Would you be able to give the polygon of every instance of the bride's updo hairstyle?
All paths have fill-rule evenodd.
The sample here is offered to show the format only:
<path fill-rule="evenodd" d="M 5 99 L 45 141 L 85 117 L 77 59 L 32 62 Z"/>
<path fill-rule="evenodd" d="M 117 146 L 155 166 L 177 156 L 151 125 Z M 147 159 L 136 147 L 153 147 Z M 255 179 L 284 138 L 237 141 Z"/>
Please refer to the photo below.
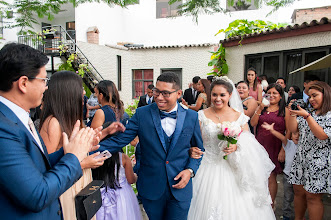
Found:
<path fill-rule="evenodd" d="M 211 84 L 210 89 L 210 95 L 206 98 L 208 98 L 209 107 L 211 103 L 211 93 L 214 87 L 218 85 L 221 86 L 222 86 L 227 90 L 230 95 L 231 95 L 233 91 L 233 87 L 231 83 L 223 79 L 215 78 L 214 78 Z M 228 104 L 229 106 L 229 103 Z"/>

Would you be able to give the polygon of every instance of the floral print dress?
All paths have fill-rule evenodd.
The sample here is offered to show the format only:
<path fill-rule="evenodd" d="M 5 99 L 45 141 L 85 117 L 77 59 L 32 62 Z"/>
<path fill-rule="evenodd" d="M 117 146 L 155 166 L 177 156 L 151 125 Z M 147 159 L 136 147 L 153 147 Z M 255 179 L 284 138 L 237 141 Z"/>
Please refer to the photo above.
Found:
<path fill-rule="evenodd" d="M 297 118 L 298 122 L 299 134 L 300 136 L 297 150 L 291 169 L 289 180 L 290 183 L 297 185 L 303 185 L 305 190 L 311 193 L 326 193 L 331 194 L 331 110 L 324 115 L 316 115 L 315 110 L 311 115 L 317 123 L 321 126 L 328 137 L 326 140 L 320 140 L 314 136 L 306 120 L 302 117 Z"/>

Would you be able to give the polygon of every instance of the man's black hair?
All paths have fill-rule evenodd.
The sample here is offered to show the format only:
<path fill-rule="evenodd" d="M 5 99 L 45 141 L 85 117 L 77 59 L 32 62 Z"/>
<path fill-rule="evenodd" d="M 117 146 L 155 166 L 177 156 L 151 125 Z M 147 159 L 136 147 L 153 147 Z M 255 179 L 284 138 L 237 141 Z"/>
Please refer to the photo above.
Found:
<path fill-rule="evenodd" d="M 149 84 L 147 88 L 151 90 L 155 87 L 154 86 L 153 84 Z"/>
<path fill-rule="evenodd" d="M 283 80 L 285 85 L 286 85 L 286 79 L 285 79 L 282 77 L 278 77 L 277 80 L 279 79 Z"/>
<path fill-rule="evenodd" d="M 320 78 L 318 76 L 314 75 L 309 75 L 306 77 L 305 78 L 304 82 L 307 83 L 311 82 L 312 81 L 320 81 Z"/>
<path fill-rule="evenodd" d="M 192 80 L 192 81 L 194 84 L 198 83 L 198 82 L 201 78 L 199 76 L 195 76 Z"/>
<path fill-rule="evenodd" d="M 178 75 L 176 73 L 169 71 L 162 73 L 157 79 L 157 81 L 165 82 L 174 84 L 173 85 L 173 88 L 176 89 L 180 89 L 180 81 Z"/>
<path fill-rule="evenodd" d="M 29 46 L 23 44 L 13 43 L 9 43 L 4 46 L 0 51 L 0 90 L 5 92 L 9 91 L 12 87 L 13 82 L 18 80 L 20 77 L 25 76 L 30 77 L 34 77 L 39 74 L 41 67 L 45 66 L 48 62 L 48 57 L 43 53 Z"/>

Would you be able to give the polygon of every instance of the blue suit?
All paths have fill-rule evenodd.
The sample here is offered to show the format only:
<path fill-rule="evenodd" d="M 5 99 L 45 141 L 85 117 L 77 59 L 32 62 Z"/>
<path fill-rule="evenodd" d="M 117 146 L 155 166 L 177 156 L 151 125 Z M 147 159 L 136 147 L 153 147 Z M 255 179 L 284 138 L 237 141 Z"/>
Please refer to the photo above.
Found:
<path fill-rule="evenodd" d="M 46 148 L 40 136 L 39 137 L 42 143 L 44 153 L 42 152 L 37 143 L 31 134 L 20 120 L 7 106 L 0 102 L 0 187 L 0 211 L 2 219 L 8 219 L 41 220 L 46 219 L 50 220 L 57 219 L 62 219 L 61 208 L 58 198 L 64 192 L 82 176 L 82 171 L 77 157 L 72 154 L 64 154 L 62 149 L 52 154 L 48 155 Z"/>
<path fill-rule="evenodd" d="M 101 150 L 107 149 L 112 152 L 118 151 L 125 146 L 138 135 L 141 151 L 140 168 L 138 172 L 138 177 L 137 188 L 140 196 L 145 199 L 150 200 L 160 200 L 164 193 L 168 190 L 177 202 L 188 202 L 188 206 L 192 197 L 192 180 L 189 181 L 185 188 L 181 189 L 176 189 L 171 186 L 179 182 L 173 179 L 182 171 L 190 167 L 196 173 L 202 159 L 191 159 L 188 152 L 191 146 L 196 146 L 204 151 L 198 117 L 195 111 L 183 109 L 179 104 L 178 106 L 177 121 L 175 130 L 172 137 L 168 153 L 166 145 L 159 112 L 158 106 L 154 103 L 137 109 L 135 114 L 129 121 L 126 127 L 126 131 L 101 142 Z M 145 205 L 143 200 L 144 208 L 148 209 Z"/>

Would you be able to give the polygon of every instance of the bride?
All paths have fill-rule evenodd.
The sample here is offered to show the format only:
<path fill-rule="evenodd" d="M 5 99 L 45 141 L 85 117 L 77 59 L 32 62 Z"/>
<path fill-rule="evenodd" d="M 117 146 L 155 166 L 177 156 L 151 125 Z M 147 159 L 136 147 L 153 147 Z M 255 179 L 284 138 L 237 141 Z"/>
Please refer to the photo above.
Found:
<path fill-rule="evenodd" d="M 188 216 L 188 220 L 251 220 L 256 219 L 271 220 L 276 219 L 271 206 L 271 199 L 268 188 L 268 178 L 274 166 L 264 148 L 258 143 L 253 135 L 249 131 L 247 121 L 250 119 L 244 115 L 240 97 L 231 80 L 226 77 L 218 77 L 211 83 L 211 96 L 209 100 L 212 106 L 207 109 L 199 111 L 199 119 L 205 151 L 201 164 L 193 180 L 193 196 Z M 230 122 L 232 126 L 242 127 L 243 132 L 239 135 L 237 144 L 231 144 L 227 148 L 227 141 L 219 140 L 217 136 L 220 133 L 221 123 Z M 196 149 L 193 154 L 199 154 Z M 224 155 L 228 155 L 226 160 Z"/>

